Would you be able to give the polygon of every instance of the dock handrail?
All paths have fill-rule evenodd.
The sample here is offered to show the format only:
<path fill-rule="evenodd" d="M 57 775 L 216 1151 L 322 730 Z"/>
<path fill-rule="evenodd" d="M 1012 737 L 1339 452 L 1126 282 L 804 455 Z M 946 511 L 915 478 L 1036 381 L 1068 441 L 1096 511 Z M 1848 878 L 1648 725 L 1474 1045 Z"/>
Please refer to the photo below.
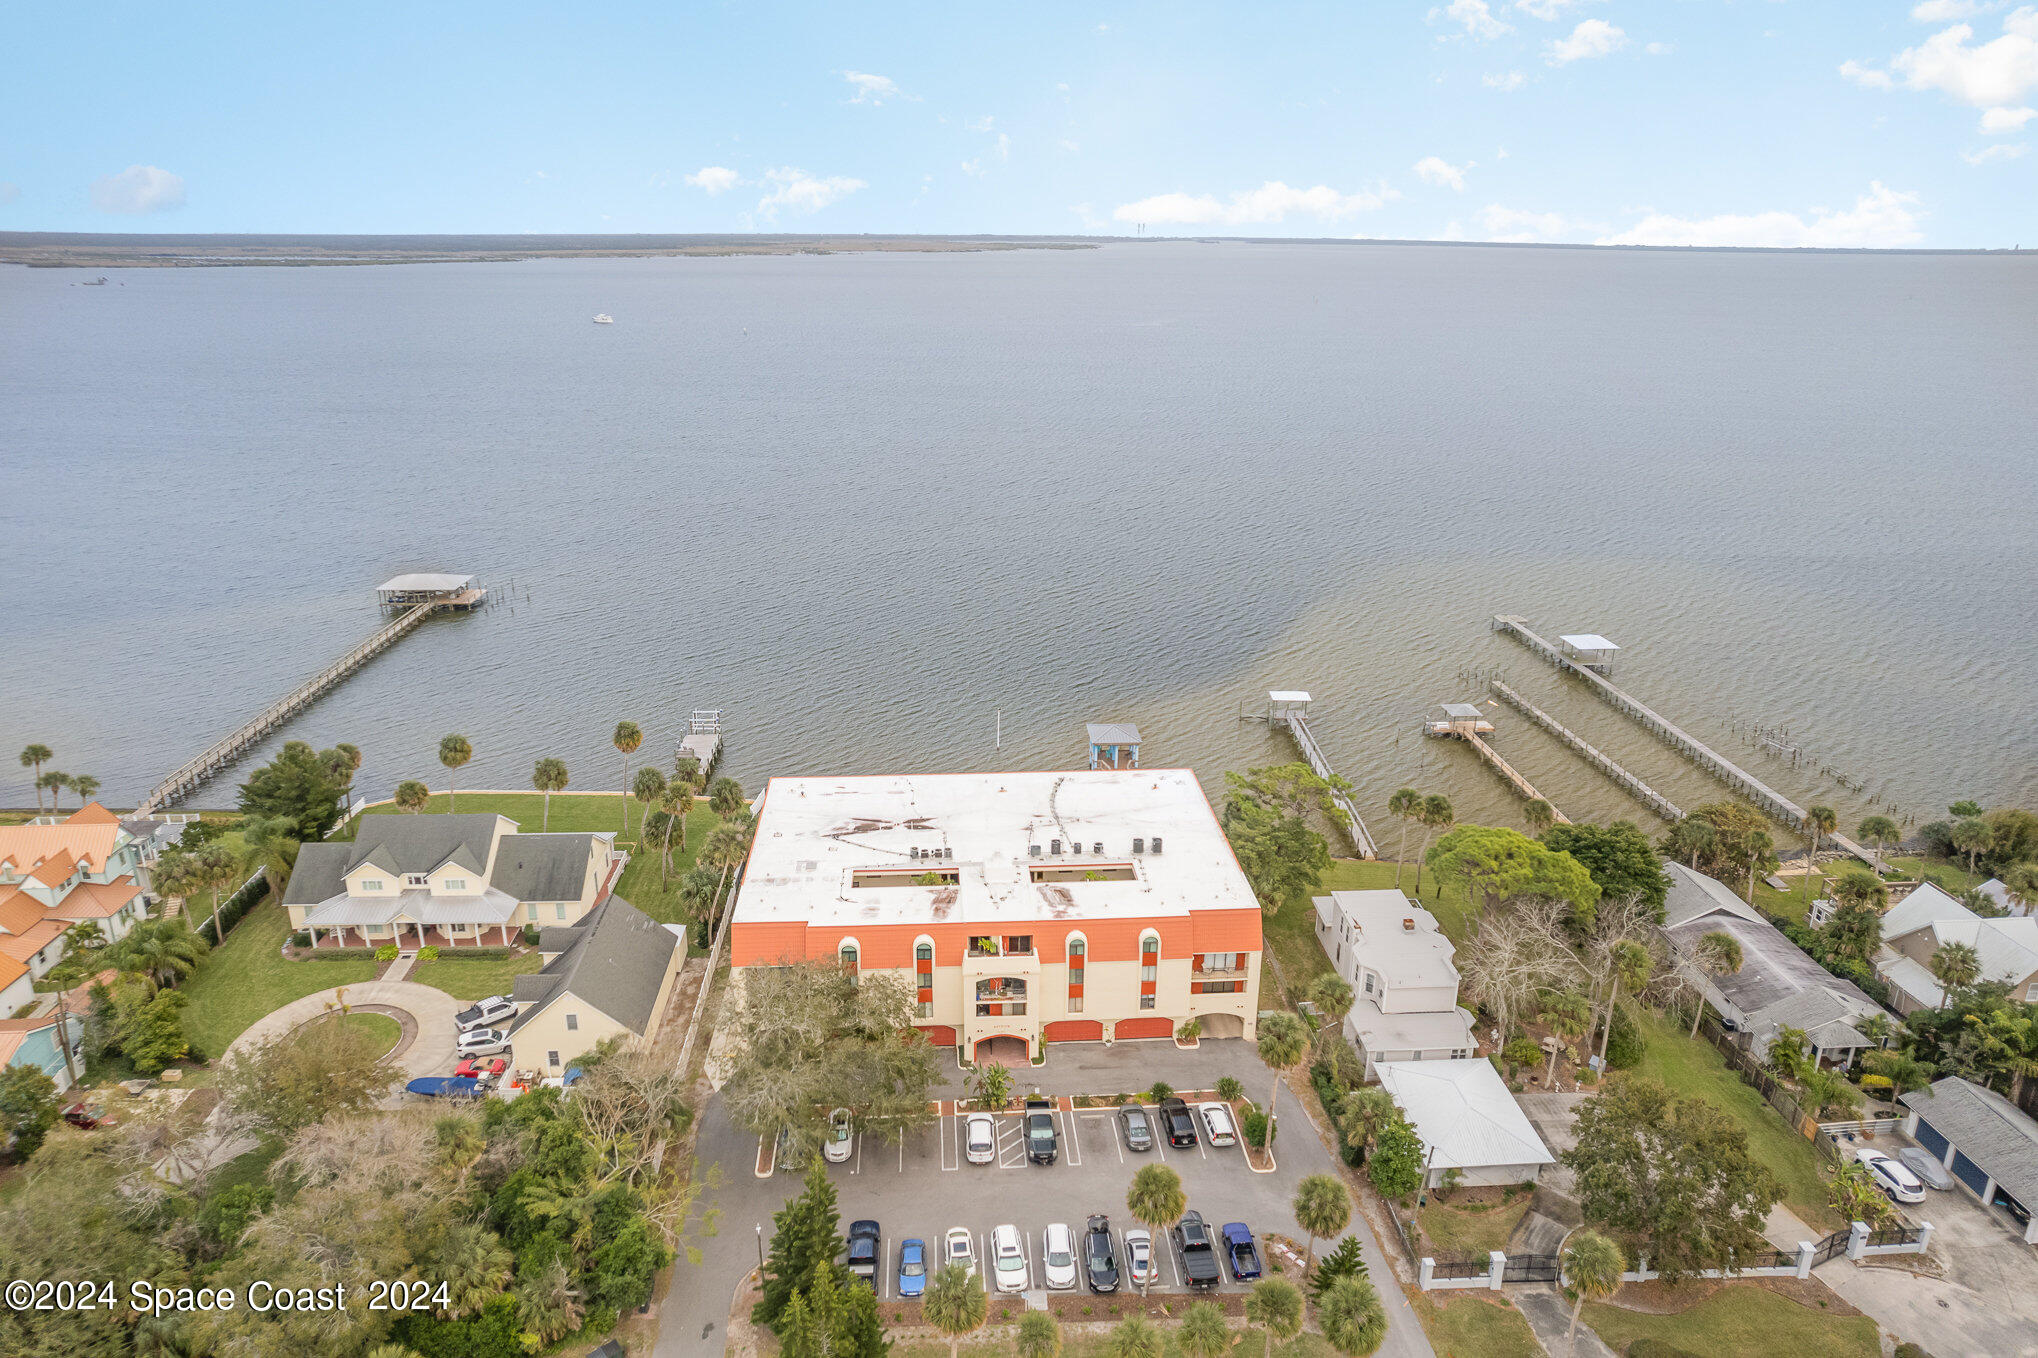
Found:
<path fill-rule="evenodd" d="M 1378 858 L 1378 850 L 1357 809 L 1347 794 L 1333 791 L 1330 800 L 1346 820 L 1343 827 L 1362 860 Z M 1319 777 L 1328 779 L 1334 776 L 1334 772 L 1308 729 L 1306 718 L 1297 713 L 1277 719 L 1280 724 L 1286 724 L 1310 767 Z"/>
<path fill-rule="evenodd" d="M 1684 818 L 1683 811 L 1643 781 L 1594 747 L 1500 680 L 1495 678 L 1488 683 L 1492 692 L 1577 753 L 1599 771 L 1648 806 L 1664 819 L 1674 824 Z"/>

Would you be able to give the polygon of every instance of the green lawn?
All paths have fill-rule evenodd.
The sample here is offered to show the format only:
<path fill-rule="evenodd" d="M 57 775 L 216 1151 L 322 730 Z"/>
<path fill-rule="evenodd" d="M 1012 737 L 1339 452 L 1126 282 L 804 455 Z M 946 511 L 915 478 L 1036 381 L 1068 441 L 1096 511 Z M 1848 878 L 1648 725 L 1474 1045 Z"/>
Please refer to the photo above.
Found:
<path fill-rule="evenodd" d="M 385 1054 L 394 1047 L 402 1032 L 401 1026 L 395 1019 L 383 1014 L 349 1012 L 327 1020 L 340 1028 L 359 1032 L 371 1041 L 378 1054 Z"/>
<path fill-rule="evenodd" d="M 543 964 L 543 957 L 535 951 L 516 957 L 470 958 L 458 956 L 454 949 L 445 949 L 436 961 L 415 963 L 406 979 L 437 988 L 459 1000 L 474 1001 L 488 996 L 510 992 L 515 976 L 537 972 Z"/>
<path fill-rule="evenodd" d="M 279 954 L 289 932 L 287 913 L 279 906 L 266 901 L 251 911 L 229 935 L 224 945 L 211 951 L 183 988 L 190 999 L 184 1018 L 188 1038 L 209 1058 L 217 1058 L 249 1025 L 282 1005 L 333 986 L 353 984 L 374 978 L 376 965 L 372 958 L 287 962 Z"/>
<path fill-rule="evenodd" d="M 1795 1358 L 1878 1358 L 1881 1352 L 1876 1323 L 1866 1316 L 1838 1316 L 1804 1306 L 1764 1287 L 1729 1284 L 1686 1310 L 1670 1315 L 1635 1312 L 1604 1304 L 1587 1303 L 1583 1318 L 1617 1353 L 1638 1339 L 1651 1338 L 1709 1358 L 1760 1358 L 1783 1353 Z"/>
<path fill-rule="evenodd" d="M 1817 1155 L 1809 1141 L 1789 1128 L 1761 1096 L 1727 1068 L 1721 1055 L 1705 1040 L 1688 1037 L 1688 1028 L 1642 1009 L 1634 1014 L 1647 1043 L 1644 1058 L 1634 1073 L 1658 1079 L 1677 1093 L 1701 1097 L 1728 1111 L 1747 1131 L 1751 1153 L 1771 1170 L 1785 1189 L 1784 1204 L 1801 1219 L 1821 1230 L 1836 1230 L 1843 1224 L 1829 1206 Z"/>
<path fill-rule="evenodd" d="M 1927 873 L 1939 880 L 1943 887 L 1956 896 L 1991 879 L 1991 874 L 1986 871 L 1971 873 L 1967 871 L 1964 861 L 1921 857 L 1891 857 L 1885 860 L 1887 867 L 1907 878 L 1920 879 Z"/>
<path fill-rule="evenodd" d="M 1295 893 L 1277 913 L 1264 919 L 1265 946 L 1273 953 L 1285 980 L 1299 999 L 1316 977 L 1332 971 L 1332 964 L 1315 938 L 1313 896 L 1341 890 L 1394 889 L 1397 864 L 1391 861 L 1335 859 L 1313 890 Z M 1471 909 L 1461 883 L 1445 883 L 1439 898 L 1433 877 L 1425 871 L 1420 904 L 1437 916 L 1440 925 L 1455 942 L 1461 942 L 1468 931 Z M 1413 896 L 1415 866 L 1409 863 L 1402 868 L 1401 890 Z"/>
<path fill-rule="evenodd" d="M 1414 1307 L 1438 1358 L 1542 1358 L 1544 1351 L 1525 1318 L 1510 1305 L 1490 1300 L 1483 1293 L 1420 1294 Z"/>
<path fill-rule="evenodd" d="M 617 894 L 660 922 L 679 922 L 687 918 L 674 889 L 677 878 L 692 865 L 699 846 L 719 822 L 704 800 L 697 800 L 686 819 L 687 844 L 683 850 L 675 845 L 670 880 L 661 882 L 660 845 L 639 846 L 635 837 L 645 809 L 633 799 L 629 799 L 629 835 L 623 834 L 622 800 L 616 796 L 566 792 L 552 795 L 549 822 L 551 832 L 603 832 L 616 834 L 616 844 L 632 855 L 617 886 Z M 546 826 L 542 794 L 456 794 L 457 810 L 463 814 L 494 812 L 515 821 L 523 831 L 538 832 Z M 449 810 L 446 795 L 433 795 L 422 814 L 428 815 Z M 365 814 L 407 814 L 391 804 L 371 808 Z"/>
<path fill-rule="evenodd" d="M 1489 1203 L 1439 1202 L 1434 1198 L 1418 1213 L 1424 1231 L 1439 1250 L 1474 1255 L 1502 1250 L 1515 1227 L 1526 1213 L 1532 1201 L 1532 1195 L 1523 1193 L 1514 1200 Z"/>

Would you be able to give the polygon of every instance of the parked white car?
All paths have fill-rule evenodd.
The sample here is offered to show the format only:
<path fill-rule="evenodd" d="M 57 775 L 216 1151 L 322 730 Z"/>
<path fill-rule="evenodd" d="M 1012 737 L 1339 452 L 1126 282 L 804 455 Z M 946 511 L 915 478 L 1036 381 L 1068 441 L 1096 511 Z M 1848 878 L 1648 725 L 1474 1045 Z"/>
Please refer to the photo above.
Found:
<path fill-rule="evenodd" d="M 1876 1150 L 1861 1148 L 1856 1151 L 1856 1157 L 1882 1191 L 1898 1203 L 1919 1203 L 1924 1201 L 1926 1195 L 1924 1185 L 1909 1167 L 1893 1157 Z"/>
<path fill-rule="evenodd" d="M 506 1031 L 493 1028 L 483 1027 L 468 1030 L 460 1034 L 456 1044 L 457 1055 L 469 1057 L 497 1055 L 508 1050 L 509 1044 Z"/>
<path fill-rule="evenodd" d="M 943 1264 L 963 1266 L 972 1278 L 976 1277 L 977 1266 L 972 1235 L 967 1228 L 953 1227 L 946 1233 L 943 1255 Z"/>
<path fill-rule="evenodd" d="M 1074 1234 L 1066 1223 L 1052 1223 L 1045 1228 L 1043 1235 L 1044 1274 L 1046 1286 L 1053 1290 L 1074 1289 L 1077 1279 L 1077 1269 Z"/>
<path fill-rule="evenodd" d="M 993 1162 L 996 1155 L 996 1132 L 994 1119 L 986 1114 L 973 1114 L 966 1120 L 965 1129 L 966 1158 L 970 1164 L 985 1164 Z"/>
<path fill-rule="evenodd" d="M 990 1264 L 994 1289 L 1000 1293 L 1024 1291 L 1028 1284 L 1029 1276 L 1027 1262 L 1019 1233 L 1015 1225 L 1005 1224 L 993 1229 L 989 1246 Z"/>
<path fill-rule="evenodd" d="M 1127 1263 L 1127 1277 L 1134 1287 L 1146 1286 L 1156 1276 L 1151 1234 L 1146 1228 L 1129 1228 L 1123 1233 Z"/>
<path fill-rule="evenodd" d="M 827 1161 L 833 1163 L 844 1163 L 850 1158 L 854 1147 L 854 1135 L 852 1117 L 848 1109 L 837 1108 L 830 1116 L 829 1128 L 824 1145 L 824 1156 Z"/>
<path fill-rule="evenodd" d="M 1209 1145 L 1219 1147 L 1236 1145 L 1237 1135 L 1229 1107 L 1225 1104 L 1212 1102 L 1199 1105 L 1199 1110 Z"/>

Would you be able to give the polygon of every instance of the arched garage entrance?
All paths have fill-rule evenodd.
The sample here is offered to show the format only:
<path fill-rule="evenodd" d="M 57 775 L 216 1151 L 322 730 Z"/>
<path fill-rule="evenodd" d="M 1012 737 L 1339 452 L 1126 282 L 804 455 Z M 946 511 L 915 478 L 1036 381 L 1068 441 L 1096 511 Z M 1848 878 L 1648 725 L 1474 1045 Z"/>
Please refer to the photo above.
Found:
<path fill-rule="evenodd" d="M 1218 1039 L 1227 1038 L 1244 1038 L 1244 1019 L 1238 1014 L 1205 1014 L 1194 1016 L 1201 1026 L 1201 1037 Z"/>
<path fill-rule="evenodd" d="M 1014 1067 L 1023 1067 L 1030 1064 L 1030 1055 L 1027 1040 L 1016 1036 L 1000 1035 L 979 1039 L 975 1047 L 975 1062 L 980 1065 L 988 1063 Z"/>

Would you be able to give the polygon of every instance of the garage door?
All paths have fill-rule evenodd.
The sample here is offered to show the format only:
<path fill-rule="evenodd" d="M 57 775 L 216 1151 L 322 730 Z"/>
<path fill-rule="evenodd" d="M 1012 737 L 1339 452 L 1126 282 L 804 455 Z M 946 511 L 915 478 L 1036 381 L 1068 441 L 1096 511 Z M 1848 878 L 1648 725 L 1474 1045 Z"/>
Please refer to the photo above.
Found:
<path fill-rule="evenodd" d="M 1067 1020 L 1048 1023 L 1045 1028 L 1046 1039 L 1051 1042 L 1070 1041 L 1097 1041 L 1103 1038 L 1103 1025 L 1101 1021 L 1089 1020 Z"/>
<path fill-rule="evenodd" d="M 1161 1038 L 1173 1036 L 1174 1028 L 1172 1021 L 1164 1017 L 1123 1019 L 1118 1021 L 1115 1028 L 1115 1038 L 1120 1039 Z"/>
<path fill-rule="evenodd" d="M 934 1025 L 918 1029 L 932 1045 L 940 1047 L 954 1047 L 959 1041 L 955 1027 L 946 1025 Z"/>
<path fill-rule="evenodd" d="M 1920 1118 L 1917 1126 L 1916 1137 L 1920 1145 L 1943 1163 L 1949 1146 L 1948 1141 L 1927 1122 Z"/>
<path fill-rule="evenodd" d="M 1988 1175 L 1962 1153 L 1956 1150 L 1951 1166 L 1953 1173 L 1977 1195 L 1983 1194 L 1987 1186 Z"/>

